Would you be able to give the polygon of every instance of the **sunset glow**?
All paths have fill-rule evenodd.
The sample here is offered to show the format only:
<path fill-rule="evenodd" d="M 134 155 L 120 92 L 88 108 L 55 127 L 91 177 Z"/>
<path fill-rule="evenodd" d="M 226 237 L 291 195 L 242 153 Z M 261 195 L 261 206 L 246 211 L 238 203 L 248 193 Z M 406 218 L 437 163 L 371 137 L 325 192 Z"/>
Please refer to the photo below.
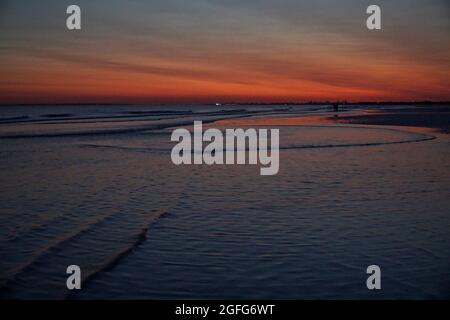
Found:
<path fill-rule="evenodd" d="M 379 1 L 383 8 L 383 30 L 370 32 L 365 27 L 367 1 L 319 1 L 312 3 L 300 1 L 226 1 L 110 1 L 108 6 L 101 6 L 99 1 L 77 1 L 83 12 L 83 30 L 69 32 L 65 27 L 65 1 L 45 1 L 52 4 L 44 7 L 42 1 L 3 1 L 0 5 L 0 69 L 0 103 L 186 103 L 294 101 L 298 102 L 331 100 L 374 101 L 450 100 L 449 79 L 450 64 L 448 35 L 449 25 L 449 4 L 445 1 L 429 1 L 426 7 L 416 1 Z"/>

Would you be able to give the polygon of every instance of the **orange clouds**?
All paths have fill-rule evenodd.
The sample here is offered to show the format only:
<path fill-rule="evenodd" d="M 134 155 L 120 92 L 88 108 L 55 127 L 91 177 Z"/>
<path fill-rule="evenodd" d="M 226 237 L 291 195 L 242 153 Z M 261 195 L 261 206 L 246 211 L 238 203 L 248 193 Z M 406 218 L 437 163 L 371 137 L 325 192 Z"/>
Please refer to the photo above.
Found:
<path fill-rule="evenodd" d="M 448 85 L 450 78 L 450 47 L 443 28 L 448 24 L 441 15 L 440 4 L 433 9 L 433 16 L 420 17 L 421 29 L 409 31 L 406 17 L 395 21 L 387 21 L 382 30 L 369 33 L 357 18 L 361 13 L 352 6 L 345 10 L 334 11 L 330 7 L 311 6 L 303 2 L 291 1 L 288 7 L 269 2 L 270 11 L 250 3 L 239 6 L 228 4 L 199 4 L 179 3 L 183 8 L 167 7 L 163 1 L 151 10 L 144 10 L 149 4 L 140 1 L 136 8 L 126 8 L 130 19 L 124 19 L 119 14 L 124 8 L 109 7 L 111 11 L 103 11 L 87 2 L 82 7 L 99 20 L 85 22 L 87 27 L 75 34 L 57 27 L 57 17 L 48 16 L 27 26 L 29 19 L 13 19 L 24 14 L 20 4 L 11 2 L 9 19 L 4 22 L 0 53 L 0 103 L 159 103 L 237 101 L 245 102 L 346 100 L 350 101 L 367 100 L 450 100 Z M 422 12 L 420 7 L 410 7 L 411 15 Z M 304 10 L 294 11 L 297 6 Z"/>

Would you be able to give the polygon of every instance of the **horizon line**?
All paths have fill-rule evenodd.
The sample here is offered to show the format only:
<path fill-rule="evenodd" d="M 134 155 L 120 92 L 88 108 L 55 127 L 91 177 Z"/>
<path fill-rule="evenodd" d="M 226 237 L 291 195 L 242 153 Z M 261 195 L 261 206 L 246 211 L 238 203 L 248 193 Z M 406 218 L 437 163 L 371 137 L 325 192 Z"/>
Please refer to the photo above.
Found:
<path fill-rule="evenodd" d="M 352 105 L 368 104 L 370 105 L 393 104 L 450 104 L 450 100 L 423 100 L 413 101 L 415 100 L 407 101 L 354 101 L 332 100 L 326 100 L 322 101 L 309 101 L 305 102 L 291 101 L 285 101 L 263 102 L 259 101 L 239 102 L 194 102 L 196 101 L 188 102 L 146 102 L 134 103 L 120 102 L 108 103 L 86 102 L 44 103 L 0 103 L 0 107 L 9 106 L 72 106 L 77 105 L 81 106 L 98 105 L 113 106 L 117 105 L 138 106 L 158 105 L 167 106 L 171 106 L 183 104 L 194 105 L 211 105 L 211 104 L 219 106 L 242 105 L 314 105 L 329 104 Z"/>

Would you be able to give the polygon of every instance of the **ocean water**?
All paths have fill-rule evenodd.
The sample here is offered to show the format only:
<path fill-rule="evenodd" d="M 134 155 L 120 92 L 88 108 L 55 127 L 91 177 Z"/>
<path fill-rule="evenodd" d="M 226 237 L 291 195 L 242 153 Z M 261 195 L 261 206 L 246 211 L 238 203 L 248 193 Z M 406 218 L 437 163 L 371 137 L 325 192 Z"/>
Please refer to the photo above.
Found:
<path fill-rule="evenodd" d="M 181 106 L 177 107 L 113 106 L 40 106 L 36 107 L 1 107 L 0 113 L 0 298 L 65 299 L 278 298 L 336 298 L 437 299 L 450 297 L 450 139 L 447 135 L 414 132 L 405 128 L 346 125 L 322 125 L 286 126 L 280 128 L 280 172 L 274 176 L 259 176 L 259 166 L 241 165 L 207 166 L 172 165 L 170 134 L 174 126 L 192 125 L 193 120 L 202 120 L 212 126 L 214 120 L 253 117 L 326 114 L 327 106 Z M 66 267 L 73 264 L 81 266 L 83 279 L 81 291 L 71 292 L 66 289 Z M 369 291 L 366 287 L 366 267 L 375 264 L 382 269 L 382 291 Z M 366 109 L 362 105 L 347 112 Z"/>

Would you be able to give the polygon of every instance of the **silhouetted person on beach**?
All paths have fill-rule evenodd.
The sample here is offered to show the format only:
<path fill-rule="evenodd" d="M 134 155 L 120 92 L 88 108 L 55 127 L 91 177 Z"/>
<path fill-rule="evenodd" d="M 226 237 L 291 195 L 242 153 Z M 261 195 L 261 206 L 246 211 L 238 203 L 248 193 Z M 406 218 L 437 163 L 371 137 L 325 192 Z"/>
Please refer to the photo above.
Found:
<path fill-rule="evenodd" d="M 334 103 L 333 106 L 333 108 L 334 112 L 338 112 L 339 110 L 339 104 L 338 103 Z"/>

